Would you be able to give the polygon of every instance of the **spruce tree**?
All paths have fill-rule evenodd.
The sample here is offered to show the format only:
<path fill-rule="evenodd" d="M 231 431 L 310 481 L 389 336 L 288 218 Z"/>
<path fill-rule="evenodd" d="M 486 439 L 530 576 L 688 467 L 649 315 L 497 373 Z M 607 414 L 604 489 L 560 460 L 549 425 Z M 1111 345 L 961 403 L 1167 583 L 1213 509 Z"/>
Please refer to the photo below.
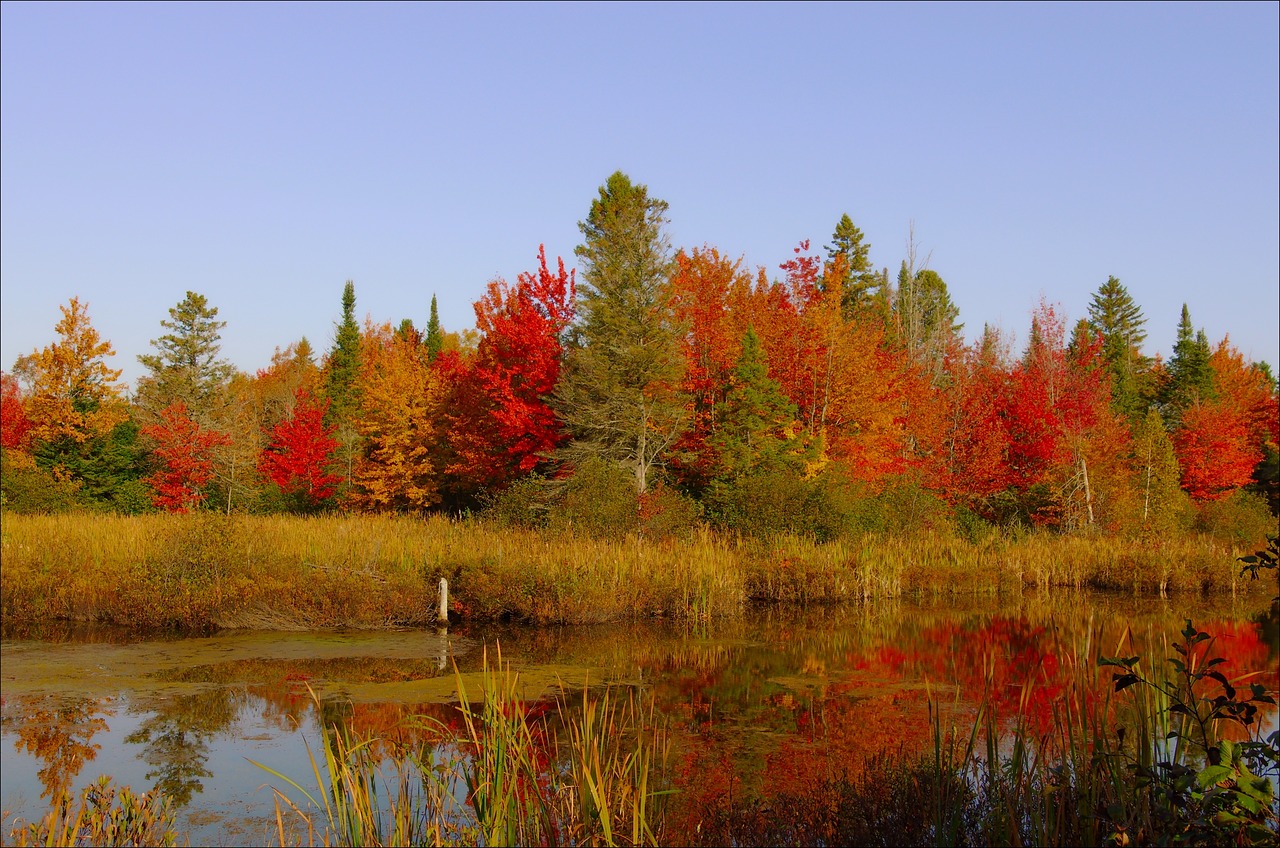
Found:
<path fill-rule="evenodd" d="M 438 357 L 442 349 L 444 337 L 438 316 L 437 299 L 433 293 L 431 300 L 429 318 L 423 342 L 427 352 L 428 362 L 434 362 Z"/>
<path fill-rule="evenodd" d="M 1143 385 L 1150 369 L 1150 359 L 1142 354 L 1142 345 L 1148 336 L 1144 329 L 1146 321 L 1140 308 L 1117 278 L 1111 276 L 1094 294 L 1088 309 L 1088 326 L 1103 337 L 1103 356 L 1111 373 L 1113 410 L 1131 419 L 1142 415 L 1145 404 L 1143 400 Z"/>
<path fill-rule="evenodd" d="M 1184 302 L 1178 328 L 1176 340 L 1168 368 L 1169 377 L 1162 398 L 1166 421 L 1173 427 L 1181 420 L 1181 412 L 1198 401 L 1211 399 L 1214 395 L 1212 370 L 1210 364 L 1211 351 L 1204 330 L 1194 331 L 1187 306 Z"/>
<path fill-rule="evenodd" d="M 718 416 L 720 427 L 713 439 L 720 460 L 720 479 L 731 480 L 754 474 L 789 472 L 799 475 L 804 472 L 806 462 L 816 459 L 818 453 L 796 418 L 798 408 L 784 394 L 778 382 L 769 377 L 765 355 L 755 329 L 749 329 L 743 337 L 741 352 L 733 375 L 732 384 L 721 404 Z"/>
<path fill-rule="evenodd" d="M 833 260 L 838 256 L 843 256 L 845 261 L 842 302 L 842 311 L 845 317 L 849 318 L 859 314 L 874 304 L 878 292 L 884 280 L 880 274 L 872 269 L 869 258 L 870 245 L 864 242 L 864 235 L 847 214 L 843 214 L 833 233 L 831 244 L 827 246 L 827 257 Z"/>
<path fill-rule="evenodd" d="M 649 196 L 647 186 L 632 183 L 626 175 L 617 171 L 602 185 L 585 221 L 578 223 L 585 241 L 574 250 L 580 261 L 575 344 L 568 352 L 565 374 L 557 391 L 556 404 L 573 438 L 562 455 L 573 464 L 595 455 L 618 463 L 628 470 L 640 495 L 647 491 L 652 471 L 663 463 L 667 450 L 685 425 L 685 409 L 676 392 L 683 369 L 677 344 L 680 334 L 669 299 L 668 282 L 672 264 L 670 245 L 663 230 L 669 204 Z"/>
<path fill-rule="evenodd" d="M 345 283 L 342 299 L 342 319 L 336 326 L 335 339 L 329 354 L 325 378 L 325 386 L 330 405 L 326 418 L 329 423 L 347 421 L 358 407 L 358 390 L 360 330 L 355 318 L 355 305 L 356 301 L 353 281 L 349 280 Z"/>

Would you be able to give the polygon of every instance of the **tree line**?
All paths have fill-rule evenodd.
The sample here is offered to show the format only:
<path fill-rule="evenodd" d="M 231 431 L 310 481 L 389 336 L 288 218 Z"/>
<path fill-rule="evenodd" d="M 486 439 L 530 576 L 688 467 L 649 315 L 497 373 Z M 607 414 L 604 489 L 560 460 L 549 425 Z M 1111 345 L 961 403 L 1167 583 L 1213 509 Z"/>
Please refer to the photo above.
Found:
<path fill-rule="evenodd" d="M 834 535 L 853 526 L 876 503 L 881 526 L 936 520 L 1115 532 L 1176 530 L 1225 503 L 1257 516 L 1277 508 L 1277 383 L 1266 363 L 1247 362 L 1226 337 L 1213 346 L 1184 307 L 1169 361 L 1145 354 L 1146 319 L 1124 285 L 1112 276 L 1094 292 L 1085 317 L 1069 325 L 1059 308 L 1044 302 L 1033 312 L 1025 346 L 1016 352 L 1005 335 L 989 326 L 969 345 L 944 281 L 910 246 L 895 277 L 871 264 L 869 243 L 845 214 L 822 251 L 802 242 L 774 278 L 708 246 L 674 250 L 666 233 L 668 205 L 620 172 L 607 178 L 580 225 L 577 274 L 539 251 L 537 267 L 511 283 L 495 279 L 475 304 L 475 330 L 445 331 L 432 301 L 427 324 L 357 321 L 355 286 L 347 281 L 331 346 L 319 355 L 305 338 L 276 351 L 269 368 L 247 375 L 220 357 L 218 309 L 194 291 L 170 310 L 150 353 L 138 358 L 147 371 L 130 397 L 107 361 L 114 348 L 93 329 L 86 304 L 72 297 L 55 329 L 58 340 L 15 361 L 0 394 L 0 473 L 5 509 L 43 511 L 86 507 L 131 513 L 149 510 L 462 512 L 489 508 L 535 522 L 582 501 L 582 521 L 607 508 L 628 515 L 682 514 L 745 532 L 794 531 Z"/>

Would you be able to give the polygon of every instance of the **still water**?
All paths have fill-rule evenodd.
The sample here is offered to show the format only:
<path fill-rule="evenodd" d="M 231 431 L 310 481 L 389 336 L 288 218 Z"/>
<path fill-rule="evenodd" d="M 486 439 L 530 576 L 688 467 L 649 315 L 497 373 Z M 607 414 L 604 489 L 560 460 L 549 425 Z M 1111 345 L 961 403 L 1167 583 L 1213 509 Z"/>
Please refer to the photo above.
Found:
<path fill-rule="evenodd" d="M 946 705 L 961 725 L 988 688 L 999 714 L 1010 717 L 1023 709 L 1027 722 L 1048 722 L 1054 701 L 1062 696 L 1073 657 L 1167 654 L 1186 618 L 1215 636 L 1227 676 L 1277 686 L 1277 620 L 1265 614 L 1267 600 L 1148 599 L 1082 593 L 973 599 L 903 600 L 839 608 L 763 608 L 738 621 L 685 625 L 659 623 L 550 629 L 474 624 L 438 631 L 288 633 L 234 632 L 199 638 L 144 638 L 101 629 L 8 633 L 0 646 L 2 713 L 0 765 L 5 834 L 16 819 L 37 819 L 64 786 L 77 791 L 104 773 L 138 790 L 162 787 L 179 805 L 179 828 L 195 844 L 258 844 L 274 837 L 273 786 L 284 784 L 248 761 L 251 757 L 305 784 L 311 783 L 307 744 L 319 751 L 321 723 L 391 737 L 406 733 L 405 715 L 425 715 L 458 728 L 455 669 L 470 693 L 478 692 L 482 658 L 498 648 L 519 674 L 525 699 L 550 705 L 558 693 L 609 684 L 643 691 L 672 733 L 672 767 L 682 820 L 695 823 L 700 811 L 731 797 L 802 792 L 816 781 L 857 770 L 880 750 L 923 749 L 930 741 L 929 698 Z M 1269 731 L 1277 725 L 1274 711 L 1265 717 Z"/>

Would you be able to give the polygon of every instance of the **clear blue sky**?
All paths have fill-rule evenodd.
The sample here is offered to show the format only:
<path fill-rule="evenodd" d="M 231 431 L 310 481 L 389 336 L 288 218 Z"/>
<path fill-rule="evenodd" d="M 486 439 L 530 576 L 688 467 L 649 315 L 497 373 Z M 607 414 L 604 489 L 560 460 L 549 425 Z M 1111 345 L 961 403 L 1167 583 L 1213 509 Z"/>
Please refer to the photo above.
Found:
<path fill-rule="evenodd" d="M 1120 277 L 1148 317 L 1148 352 L 1168 355 L 1182 302 L 1214 343 L 1227 333 L 1246 356 L 1280 365 L 1280 58 L 1278 4 L 1070 5 L 205 5 L 3 4 L 0 24 L 0 366 L 53 340 L 59 305 L 78 294 L 132 382 L 169 309 L 194 289 L 221 310 L 224 355 L 245 371 L 266 366 L 274 349 L 307 336 L 320 352 L 330 346 L 344 280 L 355 280 L 358 315 L 423 325 L 434 292 L 447 330 L 473 326 L 472 304 L 490 279 L 533 269 L 539 243 L 569 263 L 595 189 L 618 168 L 669 202 L 673 245 L 710 244 L 774 275 L 800 239 L 823 246 L 846 211 L 867 236 L 876 266 L 899 267 L 912 220 L 918 242 L 947 283 L 971 338 L 988 322 L 1025 339 L 1030 311 L 1043 295 L 1077 319 L 1108 274 Z"/>

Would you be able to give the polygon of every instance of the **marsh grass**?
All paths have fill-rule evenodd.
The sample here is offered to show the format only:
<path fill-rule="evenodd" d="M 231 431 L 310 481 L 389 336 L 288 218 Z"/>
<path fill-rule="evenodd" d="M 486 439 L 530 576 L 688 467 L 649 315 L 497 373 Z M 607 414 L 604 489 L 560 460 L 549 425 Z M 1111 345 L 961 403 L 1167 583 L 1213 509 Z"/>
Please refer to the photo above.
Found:
<path fill-rule="evenodd" d="M 1014 593 L 1030 588 L 1090 587 L 1146 594 L 1261 591 L 1250 581 L 1241 580 L 1232 560 L 1241 552 L 1203 535 L 1156 541 L 1035 534 L 1017 538 L 991 535 L 976 544 L 948 534 L 849 537 L 823 543 L 790 534 L 768 539 L 719 535 L 704 529 L 683 537 L 606 539 L 562 530 L 514 528 L 489 521 L 391 516 L 223 516 L 218 514 L 121 516 L 97 514 L 28 516 L 3 515 L 0 596 L 6 621 L 66 620 L 116 623 L 141 629 L 170 627 L 197 630 L 221 628 L 298 629 L 421 626 L 435 621 L 435 584 L 447 577 L 458 618 L 507 618 L 535 623 L 575 624 L 660 617 L 694 621 L 741 615 L 749 603 L 844 603 L 901 596 Z"/>
<path fill-rule="evenodd" d="M 301 837 L 307 844 L 344 845 L 659 845 L 661 838 L 667 779 L 668 737 L 654 721 L 652 702 L 646 708 L 632 691 L 625 698 L 609 687 L 596 696 L 584 688 L 578 710 L 571 705 L 572 696 L 563 691 L 552 713 L 542 712 L 521 697 L 519 675 L 501 661 L 500 647 L 493 666 L 485 653 L 479 707 L 471 705 L 461 674 L 455 677 L 464 727 L 457 736 L 430 719 L 411 719 L 423 733 L 418 744 L 386 754 L 373 737 L 356 740 L 336 726 L 324 730 L 321 764 L 307 746 L 317 793 L 264 764 L 254 763 L 305 797 L 306 809 L 273 787 L 280 845 Z"/>
<path fill-rule="evenodd" d="M 75 802 L 66 790 L 41 820 L 24 826 L 19 823 L 10 830 L 5 844 L 17 846 L 68 846 L 77 845 L 110 846 L 144 845 L 151 846 L 173 846 L 178 844 L 179 835 L 174 827 L 175 818 L 169 800 L 160 792 L 135 794 L 130 787 L 118 787 L 105 774 L 83 790 Z"/>

